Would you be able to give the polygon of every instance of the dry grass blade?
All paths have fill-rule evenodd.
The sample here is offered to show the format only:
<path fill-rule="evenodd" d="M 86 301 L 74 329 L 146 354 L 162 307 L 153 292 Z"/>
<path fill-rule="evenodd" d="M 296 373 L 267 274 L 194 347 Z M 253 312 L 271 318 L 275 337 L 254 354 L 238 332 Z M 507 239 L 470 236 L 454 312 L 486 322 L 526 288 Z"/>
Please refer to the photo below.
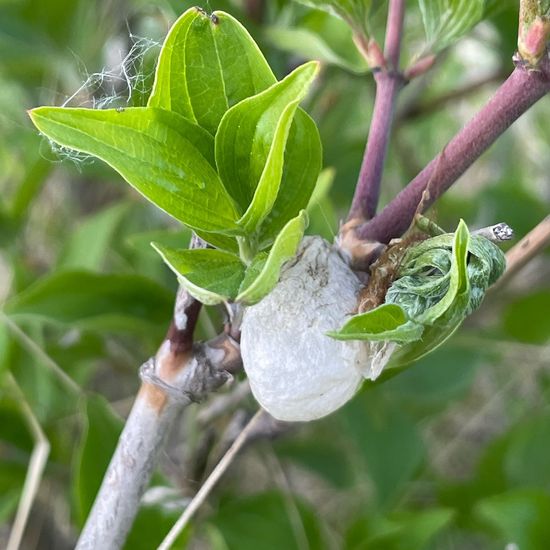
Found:
<path fill-rule="evenodd" d="M 261 408 L 252 418 L 244 428 L 228 450 L 224 455 L 181 515 L 160 545 L 157 550 L 169 550 L 197 511 L 205 501 L 217 483 L 231 464 L 240 450 L 248 439 L 255 426 L 265 413 Z"/>
<path fill-rule="evenodd" d="M 18 402 L 25 419 L 27 423 L 35 444 L 30 459 L 24 484 L 15 519 L 12 527 L 7 545 L 6 550 L 17 550 L 21 547 L 21 543 L 32 505 L 36 497 L 50 450 L 50 445 L 37 419 L 12 375 L 8 374 L 8 380 L 14 391 L 17 396 Z"/>

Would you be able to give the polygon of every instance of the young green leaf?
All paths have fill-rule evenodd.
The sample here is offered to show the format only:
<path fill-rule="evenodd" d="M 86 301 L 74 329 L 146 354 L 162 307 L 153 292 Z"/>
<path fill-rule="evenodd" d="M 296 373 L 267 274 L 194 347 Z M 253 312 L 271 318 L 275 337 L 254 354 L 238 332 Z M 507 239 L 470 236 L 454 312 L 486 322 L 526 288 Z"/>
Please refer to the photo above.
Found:
<path fill-rule="evenodd" d="M 210 16 L 193 7 L 178 19 L 167 37 L 158 62 L 154 88 L 148 105 L 174 111 L 199 123 L 214 133 L 225 110 L 245 99 L 265 90 L 278 82 L 255 42 L 241 24 L 225 12 L 215 12 Z M 261 230 L 262 247 L 268 246 L 287 222 L 298 214 L 307 204 L 322 164 L 320 138 L 315 124 L 305 112 L 298 108 L 286 144 L 283 173 L 275 206 Z M 243 212 L 249 205 L 252 195 L 242 204 Z M 234 251 L 234 246 L 228 248 L 227 241 L 224 249 Z M 205 238 L 215 246 L 219 244 Z"/>
<path fill-rule="evenodd" d="M 260 253 L 259 257 L 248 267 L 246 275 L 236 300 L 248 304 L 253 304 L 259 301 L 271 291 L 278 281 L 282 265 L 294 256 L 307 226 L 307 215 L 305 211 L 301 211 L 297 217 L 289 221 L 277 237 L 271 249 L 268 254 Z"/>
<path fill-rule="evenodd" d="M 253 234 L 271 210 L 275 202 L 278 193 L 283 171 L 285 147 L 292 122 L 298 104 L 298 100 L 289 104 L 280 116 L 264 168 L 251 202 L 243 216 L 237 222 L 247 234 Z"/>
<path fill-rule="evenodd" d="M 366 339 L 370 341 L 382 341 L 386 340 L 396 342 L 404 343 L 416 341 L 421 337 L 423 329 L 422 325 L 413 322 L 408 319 L 406 314 L 400 306 L 393 304 L 383 304 L 383 305 L 359 315 L 354 316 L 338 331 L 326 333 L 327 335 L 340 340 L 355 340 Z"/>
<path fill-rule="evenodd" d="M 240 232 L 235 222 L 238 217 L 236 208 L 212 165 L 212 139 L 206 131 L 177 114 L 154 108 L 129 108 L 122 111 L 41 107 L 31 111 L 30 116 L 39 130 L 52 140 L 64 146 L 96 156 L 118 171 L 128 182 L 153 203 L 188 226 L 205 231 Z"/>
<path fill-rule="evenodd" d="M 262 93 L 244 100 L 232 108 L 224 115 L 217 132 L 215 142 L 216 161 L 219 173 L 229 192 L 243 210 L 249 208 L 239 222 L 251 233 L 272 208 L 278 193 L 283 171 L 284 152 L 292 120 L 298 103 L 305 95 L 317 71 L 318 65 L 312 62 L 301 66 L 281 81 Z"/>
<path fill-rule="evenodd" d="M 285 163 L 283 175 L 276 201 L 271 211 L 260 227 L 258 242 L 261 249 L 270 245 L 288 221 L 297 216 L 300 211 L 306 208 L 316 184 L 322 165 L 322 148 L 320 136 L 315 123 L 304 110 L 298 109 L 287 142 L 285 153 Z"/>
<path fill-rule="evenodd" d="M 245 273 L 245 268 L 238 256 L 220 250 L 208 249 L 175 249 L 161 245 L 157 243 L 152 243 L 153 247 L 157 250 L 163 259 L 177 276 L 181 284 L 187 289 L 190 294 L 206 305 L 213 305 L 229 300 L 234 299 L 238 292 Z"/>
<path fill-rule="evenodd" d="M 483 15 L 486 0 L 419 0 L 419 4 L 429 49 L 435 54 L 451 45 L 464 35 L 480 21 Z"/>
<path fill-rule="evenodd" d="M 158 62 L 154 86 L 148 105 L 177 112 L 200 125 L 214 135 L 224 113 L 235 104 L 266 89 L 275 83 L 276 79 L 256 44 L 242 25 L 227 13 L 215 12 L 210 16 L 198 8 L 190 8 L 176 21 L 165 40 Z"/>

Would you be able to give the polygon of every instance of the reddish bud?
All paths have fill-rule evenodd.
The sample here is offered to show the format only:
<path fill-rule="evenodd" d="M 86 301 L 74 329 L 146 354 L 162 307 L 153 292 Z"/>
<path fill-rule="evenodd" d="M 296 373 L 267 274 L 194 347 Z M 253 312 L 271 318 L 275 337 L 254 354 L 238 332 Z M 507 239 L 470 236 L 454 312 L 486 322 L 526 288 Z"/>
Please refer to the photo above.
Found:
<path fill-rule="evenodd" d="M 436 55 L 429 55 L 420 59 L 407 69 L 405 70 L 404 74 L 405 80 L 411 80 L 426 73 L 434 64 L 436 59 Z"/>

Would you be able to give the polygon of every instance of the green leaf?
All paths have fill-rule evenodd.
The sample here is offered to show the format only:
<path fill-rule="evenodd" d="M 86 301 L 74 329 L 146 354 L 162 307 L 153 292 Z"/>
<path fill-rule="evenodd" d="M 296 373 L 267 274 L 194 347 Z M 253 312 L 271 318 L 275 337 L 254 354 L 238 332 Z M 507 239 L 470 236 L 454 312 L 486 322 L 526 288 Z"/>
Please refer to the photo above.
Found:
<path fill-rule="evenodd" d="M 196 230 L 195 233 L 202 239 L 214 247 L 225 251 L 230 252 L 237 254 L 239 253 L 239 246 L 237 240 L 231 236 L 218 233 L 206 232 Z"/>
<path fill-rule="evenodd" d="M 336 212 L 334 202 L 330 194 L 333 185 L 336 172 L 333 168 L 326 168 L 319 174 L 314 191 L 307 206 L 307 211 L 309 219 L 309 224 L 306 232 L 310 235 L 318 235 L 322 237 L 327 241 L 331 241 L 338 232 L 340 223 L 339 216 Z"/>
<path fill-rule="evenodd" d="M 541 489 L 523 489 L 502 494 L 484 499 L 476 506 L 475 511 L 476 516 L 490 526 L 500 534 L 499 540 L 503 545 L 512 541 L 522 550 L 539 550 L 547 547 L 550 536 L 550 524 L 548 520 L 550 516 L 550 497 L 547 492 Z"/>
<path fill-rule="evenodd" d="M 534 488 L 542 487 L 550 488 L 550 472 L 548 468 L 550 457 L 550 452 L 548 448 L 548 435 L 550 431 L 550 415 L 547 413 L 531 418 L 520 424 L 511 432 L 506 456 L 504 460 L 504 469 L 508 482 L 516 486 L 530 486 Z"/>
<path fill-rule="evenodd" d="M 169 500 L 167 497 L 164 502 L 155 502 L 152 504 L 140 503 L 139 510 L 131 530 L 123 547 L 126 550 L 150 550 L 158 547 L 179 517 L 182 506 L 182 498 Z M 187 544 L 192 533 L 192 529 L 189 525 L 177 538 L 174 542 L 173 548 L 188 548 Z M 161 486 L 153 488 L 171 492 L 168 487 Z"/>
<path fill-rule="evenodd" d="M 343 416 L 346 427 L 366 467 L 366 471 L 376 489 L 377 509 L 381 510 L 384 506 L 390 506 L 406 487 L 425 457 L 424 445 L 415 423 L 408 413 L 401 410 L 393 404 L 387 403 L 375 393 L 367 391 L 359 394 L 344 407 Z"/>
<path fill-rule="evenodd" d="M 0 522 L 4 523 L 10 520 L 10 518 L 17 508 L 20 498 L 20 491 L 17 487 L 17 489 L 12 489 L 8 491 L 2 491 L 0 498 Z"/>
<path fill-rule="evenodd" d="M 299 216 L 289 221 L 278 236 L 267 256 L 262 252 L 258 260 L 250 265 L 236 300 L 248 304 L 255 304 L 271 291 L 278 281 L 282 265 L 294 256 L 307 226 L 307 213 L 303 210 Z"/>
<path fill-rule="evenodd" d="M 240 285 L 244 277 L 245 268 L 238 256 L 220 250 L 208 249 L 189 249 L 179 250 L 167 247 L 156 243 L 152 243 L 153 247 L 157 250 L 163 259 L 178 277 L 181 284 L 187 289 L 190 294 L 206 305 L 212 305 L 234 299 L 238 293 Z"/>
<path fill-rule="evenodd" d="M 313 62 L 301 66 L 283 80 L 261 93 L 246 99 L 233 107 L 224 115 L 217 132 L 215 142 L 216 162 L 220 176 L 231 195 L 245 212 L 244 216 L 238 222 L 250 235 L 271 210 L 278 194 L 282 176 L 285 148 L 291 125 L 298 103 L 305 95 L 318 69 L 318 64 Z"/>
<path fill-rule="evenodd" d="M 470 388 L 484 357 L 476 350 L 449 344 L 444 349 L 440 348 L 416 362 L 406 371 L 384 383 L 383 389 L 389 395 L 394 395 L 400 403 L 406 402 L 418 407 L 439 409 L 439 407 L 446 407 L 450 400 L 459 400 Z"/>
<path fill-rule="evenodd" d="M 364 339 L 372 341 L 381 341 L 388 340 L 398 342 L 410 342 L 418 340 L 421 337 L 423 329 L 422 325 L 411 322 L 401 307 L 394 304 L 384 304 L 376 308 L 360 315 L 353 316 L 339 331 L 326 333 L 335 339 L 344 340 Z"/>
<path fill-rule="evenodd" d="M 550 317 L 548 313 L 550 310 L 550 290 L 540 290 L 514 300 L 506 307 L 503 319 L 503 324 L 505 332 L 512 337 L 520 341 L 538 344 L 543 344 L 550 340 Z"/>
<path fill-rule="evenodd" d="M 297 0 L 301 3 L 311 7 L 324 10 L 343 19 L 356 31 L 361 31 L 365 29 L 369 13 L 373 4 L 373 0 Z"/>
<path fill-rule="evenodd" d="M 123 202 L 103 210 L 84 219 L 70 235 L 59 262 L 59 267 L 63 268 L 100 270 L 110 247 L 111 242 L 116 230 L 129 208 L 128 203 Z"/>
<path fill-rule="evenodd" d="M 171 29 L 165 41 L 159 58 L 154 86 L 148 105 L 176 112 L 197 123 L 214 134 L 224 113 L 235 104 L 266 89 L 277 81 L 256 44 L 244 27 L 227 13 L 217 11 L 210 16 L 196 8 L 190 8 L 178 19 Z"/>
<path fill-rule="evenodd" d="M 21 457 L 8 457 L 8 453 L 4 451 L 0 467 L 0 520 L 3 523 L 11 519 L 10 516 L 15 512 L 22 493 L 27 473 L 27 464 L 21 461 Z M 27 456 L 23 455 L 27 460 Z"/>
<path fill-rule="evenodd" d="M 483 16 L 485 5 L 485 0 L 419 0 L 419 4 L 429 49 L 434 53 L 441 51 L 455 42 L 464 35 L 480 21 Z"/>
<path fill-rule="evenodd" d="M 38 319 L 78 328 L 108 331 L 135 332 L 153 337 L 160 334 L 170 317 L 173 303 L 173 296 L 171 292 L 150 279 L 137 275 L 109 274 L 98 274 L 85 271 L 65 271 L 46 276 L 10 300 L 5 307 L 6 313 L 16 319 Z"/>
<path fill-rule="evenodd" d="M 453 517 L 453 510 L 433 507 L 429 509 L 411 512 L 403 511 L 386 516 L 382 516 L 370 514 L 359 518 L 347 533 L 344 548 L 346 550 L 395 550 L 422 549 L 426 548 L 431 539 L 448 525 Z"/>
<path fill-rule="evenodd" d="M 130 108 L 123 110 L 101 110 L 42 107 L 31 111 L 30 116 L 39 130 L 52 140 L 62 145 L 100 158 L 121 174 L 128 182 L 153 203 L 190 227 L 205 231 L 239 232 L 235 222 L 238 216 L 235 206 L 212 166 L 213 141 L 206 131 L 177 114 L 154 108 Z"/>
<path fill-rule="evenodd" d="M 418 242 L 408 247 L 403 255 L 399 255 L 398 271 L 385 296 L 385 304 L 365 313 L 352 317 L 338 332 L 328 334 L 337 339 L 353 339 L 379 341 L 393 341 L 401 344 L 392 353 L 385 373 L 379 381 L 395 374 L 398 370 L 434 350 L 444 342 L 457 330 L 464 318 L 479 306 L 488 287 L 504 272 L 505 260 L 503 253 L 491 242 L 480 236 L 471 237 L 465 222 L 461 220 L 454 234 L 445 233 Z M 379 269 L 391 268 L 391 250 L 387 257 L 388 265 Z"/>
<path fill-rule="evenodd" d="M 256 550 L 260 547 L 264 550 L 300 550 L 304 548 L 324 550 L 329 546 L 324 540 L 322 527 L 317 514 L 308 506 L 291 495 L 286 495 L 279 492 L 268 492 L 245 497 L 222 500 L 216 507 L 215 513 L 209 518 L 209 523 L 215 528 L 223 542 L 210 547 L 231 550 Z"/>
<path fill-rule="evenodd" d="M 241 24 L 224 12 L 214 12 L 213 18 L 193 8 L 184 14 L 174 25 L 167 38 L 159 60 L 155 85 L 148 105 L 175 111 L 191 120 L 210 121 L 208 128 L 213 132 L 219 123 L 214 124 L 214 120 L 221 117 L 227 109 L 247 98 L 262 92 L 277 82 L 270 68 L 255 42 Z M 314 122 L 304 111 L 298 108 L 287 140 L 283 173 L 278 195 L 272 211 L 262 226 L 260 238 L 262 249 L 271 244 L 286 222 L 296 216 L 307 205 L 321 167 L 322 159 L 320 136 Z M 230 251 L 235 251 L 234 243 L 225 239 L 225 243 L 219 243 L 219 237 L 212 234 L 200 235 L 215 246 Z M 252 194 L 242 204 L 243 212 L 248 208 Z M 208 239 L 209 235 L 217 240 Z"/>
<path fill-rule="evenodd" d="M 114 412 L 106 400 L 98 395 L 92 395 L 86 400 L 84 414 L 84 426 L 80 442 L 77 447 L 76 458 L 73 468 L 73 493 L 77 522 L 82 527 L 92 506 L 115 448 L 124 423 Z"/>
<path fill-rule="evenodd" d="M 279 25 L 266 28 L 266 36 L 277 48 L 294 54 L 303 59 L 315 59 L 341 67 L 354 73 L 362 74 L 369 70 L 364 57 L 359 52 L 353 41 L 353 36 L 350 27 L 339 18 L 332 16 L 325 12 L 314 10 L 299 21 L 298 26 L 293 28 Z"/>
<path fill-rule="evenodd" d="M 298 108 L 289 135 L 285 152 L 285 163 L 283 175 L 276 201 L 270 212 L 260 228 L 258 240 L 260 250 L 270 245 L 289 220 L 297 216 L 301 210 L 306 208 L 316 184 L 322 165 L 322 146 L 318 130 L 314 121 L 302 110 Z"/>
<path fill-rule="evenodd" d="M 285 461 L 291 461 L 304 468 L 309 472 L 317 475 L 322 479 L 328 482 L 336 488 L 347 489 L 354 488 L 356 481 L 352 465 L 353 460 L 348 453 L 342 453 L 342 445 L 348 444 L 345 437 L 339 439 L 340 431 L 336 432 L 325 424 L 322 430 L 314 431 L 310 434 L 303 434 L 299 437 L 289 438 L 282 438 L 274 443 L 277 456 Z"/>
<path fill-rule="evenodd" d="M 441 278 L 441 282 L 448 278 L 448 287 L 443 296 L 436 300 L 432 300 L 428 307 L 413 317 L 414 322 L 420 323 L 425 325 L 422 338 L 398 350 L 392 358 L 392 365 L 398 366 L 408 364 L 434 350 L 447 340 L 457 329 L 469 312 L 468 308 L 470 301 L 469 289 L 468 266 L 467 260 L 470 240 L 470 236 L 466 224 L 461 219 L 452 240 L 451 264 L 448 273 Z M 415 253 L 419 265 L 427 266 L 435 264 L 442 260 L 430 254 L 423 257 L 424 249 L 421 243 Z M 438 246 L 448 240 L 450 234 L 446 234 L 424 241 L 427 246 Z M 427 286 L 423 291 L 426 296 L 430 296 Z M 439 254 L 440 250 L 435 249 L 433 254 Z M 413 271 L 415 263 L 411 262 Z M 404 295 L 404 300 L 409 299 Z"/>

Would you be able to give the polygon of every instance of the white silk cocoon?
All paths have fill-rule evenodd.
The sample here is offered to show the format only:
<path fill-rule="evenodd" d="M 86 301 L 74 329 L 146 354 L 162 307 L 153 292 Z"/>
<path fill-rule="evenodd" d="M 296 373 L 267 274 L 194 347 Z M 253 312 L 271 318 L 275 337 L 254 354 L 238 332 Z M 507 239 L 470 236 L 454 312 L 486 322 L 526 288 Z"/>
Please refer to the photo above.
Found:
<path fill-rule="evenodd" d="M 356 308 L 361 283 L 337 250 L 320 237 L 306 237 L 301 244 L 296 257 L 284 266 L 279 283 L 270 294 L 257 304 L 246 309 L 242 323 L 241 350 L 244 368 L 248 376 L 253 394 L 262 407 L 277 419 L 287 421 L 307 421 L 322 417 L 339 408 L 355 394 L 364 377 L 375 378 L 382 368 L 374 368 L 369 357 L 386 355 L 379 345 L 376 350 L 362 342 L 343 342 L 331 338 L 324 333 L 340 328 Z"/>

